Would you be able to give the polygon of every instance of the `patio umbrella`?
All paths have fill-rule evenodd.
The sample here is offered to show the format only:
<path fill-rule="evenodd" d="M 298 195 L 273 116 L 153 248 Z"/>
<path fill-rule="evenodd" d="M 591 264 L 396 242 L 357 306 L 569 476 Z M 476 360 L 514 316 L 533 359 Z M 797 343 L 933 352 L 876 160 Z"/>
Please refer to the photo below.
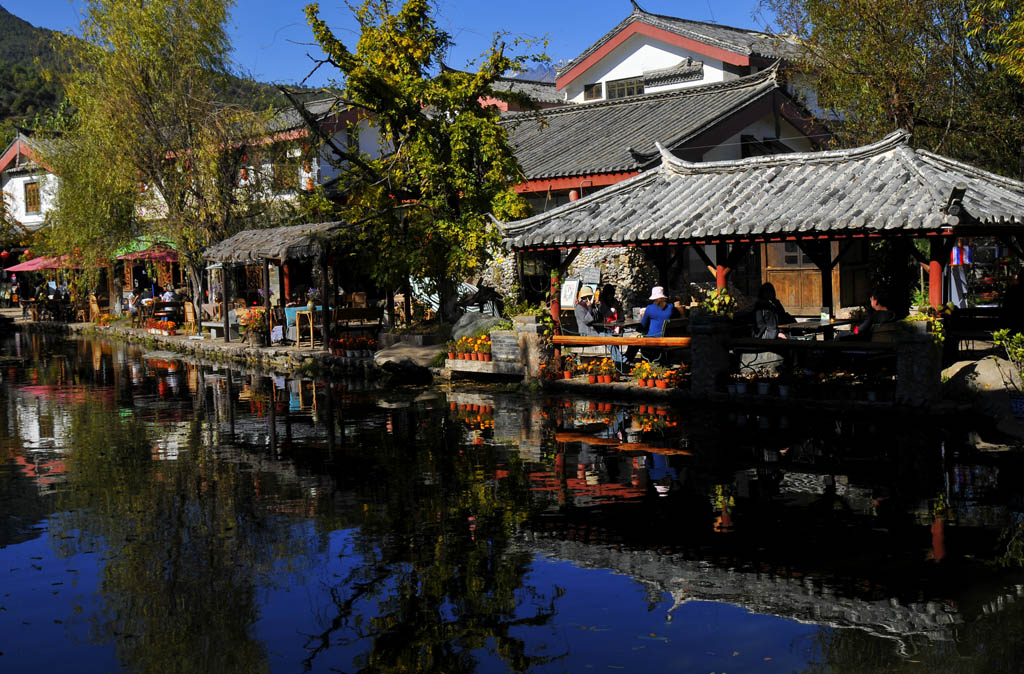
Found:
<path fill-rule="evenodd" d="M 177 252 L 164 246 L 153 246 L 147 249 L 118 255 L 116 259 L 130 261 L 149 261 L 173 263 L 178 261 L 178 257 Z"/>
<path fill-rule="evenodd" d="M 60 258 L 46 257 L 41 256 L 14 265 L 5 269 L 5 271 L 12 272 L 37 271 L 44 269 L 55 269 L 67 266 L 66 261 L 66 255 Z"/>

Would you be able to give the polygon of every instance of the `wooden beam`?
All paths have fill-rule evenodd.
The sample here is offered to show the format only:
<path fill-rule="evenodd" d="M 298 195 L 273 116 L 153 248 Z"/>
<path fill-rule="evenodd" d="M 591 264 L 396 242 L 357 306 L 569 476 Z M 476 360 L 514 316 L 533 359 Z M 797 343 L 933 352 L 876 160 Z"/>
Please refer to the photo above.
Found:
<path fill-rule="evenodd" d="M 647 337 L 605 336 L 559 335 L 553 335 L 552 342 L 557 345 L 590 346 L 602 346 L 606 345 L 629 346 L 670 347 L 685 348 L 690 346 L 691 337 Z"/>
<path fill-rule="evenodd" d="M 716 270 L 715 265 L 705 251 L 702 244 L 696 242 L 692 247 L 695 252 L 701 260 L 705 263 L 706 267 L 711 274 L 715 276 Z"/>
<path fill-rule="evenodd" d="M 229 302 L 229 292 L 230 288 L 229 269 L 228 265 L 224 263 L 221 268 L 222 284 L 222 314 L 224 333 L 224 342 L 229 344 L 230 340 Z"/>

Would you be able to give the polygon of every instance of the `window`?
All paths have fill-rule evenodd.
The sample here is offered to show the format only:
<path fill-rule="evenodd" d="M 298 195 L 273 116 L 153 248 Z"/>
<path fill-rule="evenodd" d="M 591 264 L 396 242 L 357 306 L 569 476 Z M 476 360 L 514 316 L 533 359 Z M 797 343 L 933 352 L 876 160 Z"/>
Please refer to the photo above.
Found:
<path fill-rule="evenodd" d="M 768 262 L 768 266 L 772 268 L 793 267 L 815 267 L 814 263 L 799 247 L 796 242 L 785 242 L 783 243 L 772 243 L 767 245 Z"/>
<path fill-rule="evenodd" d="M 39 182 L 26 182 L 24 185 L 24 200 L 26 213 L 40 213 L 40 207 Z"/>
<path fill-rule="evenodd" d="M 602 83 L 598 82 L 599 83 L 587 84 L 584 85 L 584 100 L 596 100 L 602 98 Z"/>
<path fill-rule="evenodd" d="M 610 81 L 607 84 L 607 99 L 613 99 L 631 96 L 640 95 L 644 93 L 643 78 L 629 78 L 620 80 Z"/>

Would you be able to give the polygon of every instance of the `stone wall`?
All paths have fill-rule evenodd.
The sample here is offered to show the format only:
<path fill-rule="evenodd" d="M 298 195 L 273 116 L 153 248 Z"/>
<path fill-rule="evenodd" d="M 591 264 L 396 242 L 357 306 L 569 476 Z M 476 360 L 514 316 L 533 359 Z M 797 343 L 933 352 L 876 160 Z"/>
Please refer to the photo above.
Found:
<path fill-rule="evenodd" d="M 658 284 L 658 272 L 656 267 L 647 260 L 642 250 L 634 247 L 584 248 L 570 266 L 566 278 L 581 277 L 585 269 L 596 268 L 601 271 L 601 285 L 610 284 L 616 286 L 617 296 L 627 311 L 633 307 L 647 306 L 651 287 Z M 481 276 L 486 284 L 495 287 L 506 299 L 514 294 L 517 282 L 516 256 L 510 252 L 503 252 L 492 260 Z M 676 294 L 684 293 L 680 289 Z"/>

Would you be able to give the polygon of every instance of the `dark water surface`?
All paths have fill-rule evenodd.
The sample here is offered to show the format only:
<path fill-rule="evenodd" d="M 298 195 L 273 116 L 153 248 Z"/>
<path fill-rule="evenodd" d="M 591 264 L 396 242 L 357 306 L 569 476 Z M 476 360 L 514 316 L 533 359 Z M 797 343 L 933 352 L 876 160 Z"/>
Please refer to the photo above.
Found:
<path fill-rule="evenodd" d="M 1024 490 L 1021 457 L 966 420 L 731 407 L 672 409 L 466 388 L 378 391 L 361 380 L 313 383 L 207 367 L 122 345 L 21 335 L 4 341 L 0 408 L 0 672 L 502 672 L 506 671 L 755 672 L 1024 672 Z"/>

